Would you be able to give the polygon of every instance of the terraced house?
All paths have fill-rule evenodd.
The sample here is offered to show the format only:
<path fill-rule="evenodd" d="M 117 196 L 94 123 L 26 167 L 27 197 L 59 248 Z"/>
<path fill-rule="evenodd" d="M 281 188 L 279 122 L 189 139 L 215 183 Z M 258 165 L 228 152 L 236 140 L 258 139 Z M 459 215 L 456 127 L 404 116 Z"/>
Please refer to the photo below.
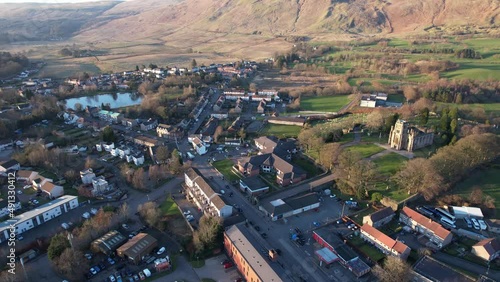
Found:
<path fill-rule="evenodd" d="M 438 247 L 436 248 L 441 248 L 447 245 L 451 242 L 453 237 L 452 233 L 444 228 L 438 223 L 408 207 L 404 207 L 400 214 L 399 221 L 405 224 L 410 227 L 414 230 L 428 238 L 432 244 Z"/>
<path fill-rule="evenodd" d="M 364 224 L 360 229 L 361 238 L 368 242 L 372 244 L 386 255 L 390 255 L 398 257 L 402 259 L 406 260 L 410 253 L 411 249 L 403 243 L 397 240 L 391 238 L 377 229 L 369 225 Z"/>
<path fill-rule="evenodd" d="M 232 206 L 227 204 L 221 196 L 221 195 L 215 192 L 212 187 L 208 184 L 206 180 L 197 169 L 193 168 L 189 168 L 185 173 L 185 187 L 187 199 L 195 203 L 203 212 L 212 216 L 227 217 L 231 216 L 233 211 Z"/>

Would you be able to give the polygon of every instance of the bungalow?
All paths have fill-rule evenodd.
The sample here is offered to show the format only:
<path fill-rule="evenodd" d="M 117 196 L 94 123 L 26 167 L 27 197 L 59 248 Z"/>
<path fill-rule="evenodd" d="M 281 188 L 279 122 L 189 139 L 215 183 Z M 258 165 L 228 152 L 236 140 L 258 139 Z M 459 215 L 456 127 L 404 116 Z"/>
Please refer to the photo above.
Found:
<path fill-rule="evenodd" d="M 390 207 L 386 207 L 384 208 L 379 210 L 375 212 L 363 217 L 363 224 L 372 226 L 376 228 L 378 228 L 388 223 L 392 220 L 395 215 L 394 211 Z"/>
<path fill-rule="evenodd" d="M 49 198 L 53 199 L 64 195 L 64 189 L 62 186 L 56 185 L 49 181 L 45 181 L 41 186 L 40 190 L 45 193 L 49 196 Z"/>
<path fill-rule="evenodd" d="M 5 174 L 7 171 L 11 171 L 15 170 L 16 171 L 20 169 L 20 163 L 17 161 L 13 159 L 10 160 L 5 162 L 0 165 L 0 173 L 1 173 Z"/>
<path fill-rule="evenodd" d="M 155 129 L 158 125 L 158 121 L 156 120 L 150 119 L 140 124 L 140 127 L 142 131 L 147 131 Z"/>
<path fill-rule="evenodd" d="M 500 243 L 498 239 L 496 238 L 488 238 L 490 239 L 485 239 L 479 242 L 472 247 L 472 253 L 477 256 L 487 261 L 492 261 L 500 256 Z"/>
<path fill-rule="evenodd" d="M 32 183 L 33 180 L 37 178 L 38 174 L 38 172 L 29 170 L 19 170 L 16 175 L 16 179 L 19 181 L 24 181 L 27 183 Z"/>
<path fill-rule="evenodd" d="M 391 238 L 374 227 L 364 224 L 360 229 L 361 238 L 375 246 L 385 254 L 391 255 L 406 260 L 410 253 L 411 249 L 403 243 L 397 240 Z"/>
<path fill-rule="evenodd" d="M 451 232 L 442 227 L 439 223 L 435 222 L 421 214 L 406 206 L 402 210 L 400 214 L 399 221 L 405 224 L 417 232 L 422 234 L 429 239 L 432 244 L 436 245 L 439 249 L 451 243 L 453 236 Z"/>

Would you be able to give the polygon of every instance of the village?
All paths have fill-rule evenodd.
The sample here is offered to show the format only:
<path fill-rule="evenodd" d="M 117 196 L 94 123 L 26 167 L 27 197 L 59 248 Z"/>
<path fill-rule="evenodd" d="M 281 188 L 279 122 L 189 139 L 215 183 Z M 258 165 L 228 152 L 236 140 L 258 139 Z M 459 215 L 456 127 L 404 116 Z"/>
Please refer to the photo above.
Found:
<path fill-rule="evenodd" d="M 438 156 L 437 144 L 444 146 L 438 126 L 420 122 L 422 114 L 404 116 L 397 113 L 406 104 L 396 94 L 364 93 L 345 100 L 326 110 L 293 111 L 289 107 L 299 99 L 279 90 L 247 84 L 268 64 L 249 61 L 222 64 L 163 68 L 153 65 L 123 72 L 63 79 L 36 78 L 36 70 L 23 71 L 18 77 L 0 82 L 1 93 L 5 95 L 0 114 L 6 129 L 14 129 L 0 142 L 1 172 L 4 177 L 15 174 L 15 193 L 14 210 L 5 196 L 9 194 L 7 184 L 2 185 L 0 245 L 15 237 L 21 280 L 33 279 L 39 264 L 49 266 L 57 236 L 68 242 L 62 249 L 76 249 L 87 269 L 71 270 L 74 265 L 60 266 L 57 273 L 48 266 L 42 276 L 45 280 L 86 281 L 202 281 L 206 278 L 216 281 L 374 281 L 381 262 L 396 257 L 408 263 L 412 281 L 440 281 L 447 278 L 459 281 L 498 281 L 500 277 L 500 243 L 498 239 L 500 224 L 484 207 L 482 198 L 460 206 L 428 200 L 428 192 L 405 183 L 426 175 L 406 176 L 397 184 L 393 181 L 413 158 Z M 497 130 L 495 126 L 460 120 L 461 125 L 476 126 L 484 131 Z M 427 119 L 438 124 L 444 114 L 427 109 Z M 201 239 L 208 225 L 217 231 L 213 240 Z M 478 165 L 493 163 L 495 155 L 469 161 Z M 448 111 L 450 118 L 445 124 L 448 128 L 459 119 Z M 489 143 L 479 139 L 476 151 L 483 156 L 482 146 Z M 315 103 L 312 96 L 299 101 Z"/>

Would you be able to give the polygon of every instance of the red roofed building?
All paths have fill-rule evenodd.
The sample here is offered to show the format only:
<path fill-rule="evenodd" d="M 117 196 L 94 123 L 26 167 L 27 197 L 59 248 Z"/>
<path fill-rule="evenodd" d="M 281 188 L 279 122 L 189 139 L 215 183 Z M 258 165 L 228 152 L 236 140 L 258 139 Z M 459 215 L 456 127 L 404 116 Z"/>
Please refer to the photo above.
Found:
<path fill-rule="evenodd" d="M 365 224 L 360 228 L 361 237 L 365 240 L 369 242 L 376 246 L 380 250 L 385 254 L 387 254 L 398 257 L 404 260 L 406 260 L 410 253 L 411 249 L 403 243 L 399 241 L 393 239 L 388 236 L 377 229 L 369 225 Z"/>
<path fill-rule="evenodd" d="M 404 207 L 401 211 L 399 221 L 405 224 L 410 227 L 414 230 L 424 235 L 439 248 L 441 248 L 449 244 L 452 240 L 453 236 L 451 232 L 444 228 L 438 223 L 408 207 Z"/>

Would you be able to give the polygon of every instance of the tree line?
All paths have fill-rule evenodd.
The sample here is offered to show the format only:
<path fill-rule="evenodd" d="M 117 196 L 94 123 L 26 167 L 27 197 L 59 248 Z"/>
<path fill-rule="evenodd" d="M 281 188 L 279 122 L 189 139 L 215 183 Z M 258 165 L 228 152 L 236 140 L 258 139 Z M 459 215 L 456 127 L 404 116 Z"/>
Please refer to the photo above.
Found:
<path fill-rule="evenodd" d="M 0 52 L 0 77 L 6 77 L 19 74 L 22 70 L 30 65 L 30 61 L 25 55 L 19 54 L 12 54 L 9 52 Z"/>

